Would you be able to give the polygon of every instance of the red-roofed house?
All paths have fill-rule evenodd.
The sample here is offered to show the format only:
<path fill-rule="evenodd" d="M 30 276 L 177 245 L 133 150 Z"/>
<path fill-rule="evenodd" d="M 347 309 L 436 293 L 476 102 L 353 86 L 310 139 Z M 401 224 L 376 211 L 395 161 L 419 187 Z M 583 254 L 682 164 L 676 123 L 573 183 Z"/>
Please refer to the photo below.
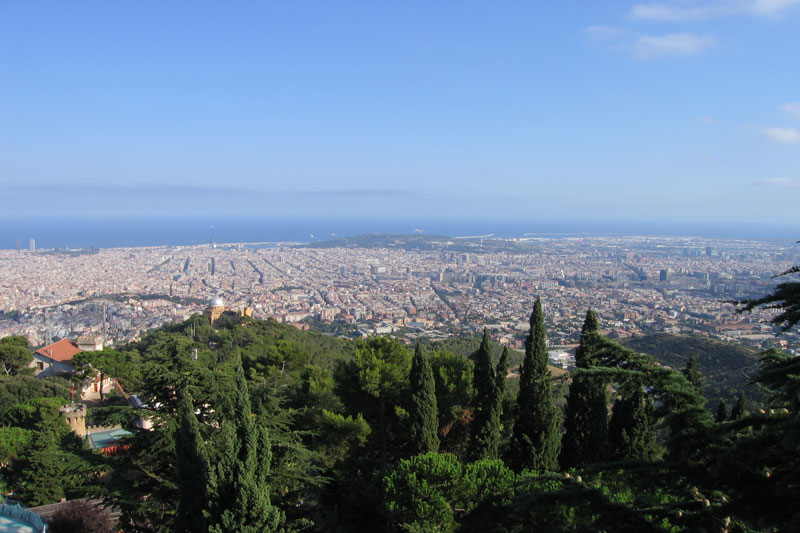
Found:
<path fill-rule="evenodd" d="M 29 365 L 35 369 L 35 375 L 39 377 L 44 377 L 61 373 L 73 373 L 72 359 L 78 353 L 82 351 L 75 342 L 67 339 L 63 339 L 43 347 L 35 351 L 33 355 L 33 362 Z"/>

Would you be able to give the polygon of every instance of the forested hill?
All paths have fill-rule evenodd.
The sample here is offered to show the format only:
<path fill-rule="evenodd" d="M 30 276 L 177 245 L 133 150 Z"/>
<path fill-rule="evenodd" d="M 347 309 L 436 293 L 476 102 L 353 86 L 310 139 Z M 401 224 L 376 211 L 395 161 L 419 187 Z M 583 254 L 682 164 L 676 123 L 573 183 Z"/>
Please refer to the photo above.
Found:
<path fill-rule="evenodd" d="M 128 532 L 217 531 L 295 531 L 299 533 L 382 531 L 500 532 L 517 531 L 787 531 L 800 519 L 796 435 L 800 434 L 797 400 L 798 359 L 773 349 L 762 356 L 760 383 L 770 391 L 768 401 L 739 402 L 729 410 L 707 411 L 696 374 L 679 372 L 691 354 L 698 356 L 710 390 L 753 367 L 754 356 L 736 346 L 688 337 L 653 336 L 636 339 L 642 350 L 659 355 L 672 369 L 600 335 L 596 313 L 587 311 L 570 380 L 551 379 L 541 301 L 537 300 L 532 317 L 528 349 L 516 380 L 505 379 L 521 354 L 505 354 L 486 331 L 477 348 L 475 339 L 449 339 L 442 343 L 408 346 L 392 336 L 350 340 L 300 330 L 277 322 L 225 316 L 213 325 L 204 314 L 151 332 L 138 341 L 115 349 L 79 353 L 74 359 L 76 384 L 93 375 L 113 376 L 138 401 L 131 402 L 114 390 L 88 406 L 86 425 L 119 426 L 131 432 L 109 456 L 93 450 L 65 424 L 60 408 L 68 401 L 71 383 L 63 378 L 36 379 L 28 374 L 30 348 L 23 337 L 0 338 L 0 353 L 9 371 L 0 384 L 0 488 L 29 505 L 100 496 L 121 511 L 117 529 Z"/>
<path fill-rule="evenodd" d="M 224 352 L 237 347 L 244 361 L 250 361 L 266 355 L 280 361 L 301 355 L 302 362 L 297 363 L 301 366 L 309 363 L 327 370 L 332 370 L 336 362 L 351 359 L 354 353 L 355 345 L 352 340 L 340 338 L 313 331 L 302 331 L 290 325 L 279 323 L 271 319 L 263 321 L 257 320 L 248 321 L 246 328 L 238 328 L 230 318 L 223 315 L 218 328 L 210 328 L 205 317 L 197 316 L 186 322 L 161 328 L 168 333 L 182 333 Z M 142 342 L 149 342 L 146 337 Z"/>
<path fill-rule="evenodd" d="M 456 337 L 454 336 L 431 344 L 433 347 L 445 350 L 457 355 L 464 357 L 471 357 L 479 349 L 481 342 L 481 336 L 471 337 Z M 524 354 L 514 349 L 510 349 L 509 354 L 508 365 L 512 368 L 522 363 Z M 503 345 L 495 341 L 490 341 L 490 345 L 492 353 L 493 363 L 497 363 L 503 350 Z"/>
<path fill-rule="evenodd" d="M 635 351 L 653 356 L 662 363 L 678 370 L 683 369 L 692 356 L 696 356 L 698 368 L 704 377 L 704 392 L 710 407 L 714 408 L 723 398 L 728 405 L 732 405 L 741 391 L 750 400 L 759 400 L 761 396 L 757 387 L 749 383 L 749 378 L 756 375 L 759 370 L 758 351 L 739 345 L 705 337 L 662 333 L 656 333 L 647 335 L 634 337 L 623 342 L 623 345 Z"/>
<path fill-rule="evenodd" d="M 347 237 L 312 243 L 306 246 L 314 248 L 330 248 L 334 247 L 357 248 L 394 248 L 410 250 L 418 250 L 437 249 L 454 244 L 448 237 L 431 235 L 378 234 L 365 234 Z"/>
<path fill-rule="evenodd" d="M 513 241 L 496 238 L 466 237 L 450 237 L 434 235 L 408 234 L 365 234 L 311 243 L 304 246 L 315 248 L 332 248 L 336 247 L 351 248 L 381 248 L 423 251 L 430 250 L 441 250 L 445 249 L 450 252 L 481 252 L 516 251 L 531 250 L 532 243 L 524 241 Z"/>

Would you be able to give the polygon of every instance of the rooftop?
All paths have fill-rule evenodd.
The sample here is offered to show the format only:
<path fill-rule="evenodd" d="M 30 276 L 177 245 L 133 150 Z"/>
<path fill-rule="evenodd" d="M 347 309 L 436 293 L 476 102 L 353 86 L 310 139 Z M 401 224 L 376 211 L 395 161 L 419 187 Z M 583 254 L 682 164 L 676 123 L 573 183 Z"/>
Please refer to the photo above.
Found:
<path fill-rule="evenodd" d="M 70 362 L 76 354 L 82 351 L 75 342 L 67 339 L 63 339 L 43 347 L 34 352 L 59 362 Z"/>

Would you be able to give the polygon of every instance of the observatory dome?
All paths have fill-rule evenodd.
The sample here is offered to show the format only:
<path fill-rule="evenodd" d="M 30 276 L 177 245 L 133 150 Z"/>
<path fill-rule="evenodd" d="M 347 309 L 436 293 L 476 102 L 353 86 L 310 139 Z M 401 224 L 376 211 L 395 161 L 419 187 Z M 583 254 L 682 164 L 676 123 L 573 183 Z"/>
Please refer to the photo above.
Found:
<path fill-rule="evenodd" d="M 224 307 L 224 305 L 223 300 L 219 297 L 218 296 L 211 298 L 209 301 L 209 306 L 212 307 Z"/>

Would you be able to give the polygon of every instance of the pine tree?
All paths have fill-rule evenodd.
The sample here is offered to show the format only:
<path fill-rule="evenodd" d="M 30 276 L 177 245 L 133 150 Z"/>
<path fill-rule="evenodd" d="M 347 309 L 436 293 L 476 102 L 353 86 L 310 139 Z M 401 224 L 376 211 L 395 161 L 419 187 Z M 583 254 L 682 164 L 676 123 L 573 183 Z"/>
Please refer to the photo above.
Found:
<path fill-rule="evenodd" d="M 415 454 L 419 454 L 438 451 L 440 443 L 438 433 L 438 416 L 434 377 L 428 358 L 423 352 L 419 343 L 417 343 L 409 377 L 410 383 L 411 403 L 409 412 L 411 421 L 410 435 L 411 439 L 411 446 Z"/>
<path fill-rule="evenodd" d="M 59 448 L 57 442 L 57 434 L 49 428 L 41 427 L 33 440 L 33 444 L 25 456 L 15 465 L 14 469 L 20 471 L 16 481 L 17 491 L 17 497 L 21 498 L 29 506 L 36 506 L 56 502 L 65 497 L 64 487 L 69 485 L 69 474 L 65 466 L 64 455 Z"/>
<path fill-rule="evenodd" d="M 513 433 L 510 456 L 513 467 L 517 470 L 529 469 L 543 471 L 556 469 L 560 444 L 559 440 L 559 423 L 553 401 L 546 343 L 546 336 L 541 301 L 537 296 L 530 320 L 530 331 L 525 343 L 525 358 L 520 370 L 520 388 L 517 400 L 517 416 Z"/>
<path fill-rule="evenodd" d="M 697 364 L 697 356 L 693 355 L 688 361 L 683 371 L 683 374 L 701 396 L 703 393 L 704 380 L 701 373 L 698 369 Z"/>
<path fill-rule="evenodd" d="M 739 302 L 740 307 L 737 312 L 749 312 L 758 307 L 769 309 L 778 309 L 782 311 L 769 321 L 782 326 L 782 331 L 787 331 L 800 323 L 800 283 L 796 279 L 779 284 L 770 294 L 758 299 L 750 299 Z M 786 276 L 800 273 L 800 265 L 796 265 L 777 276 Z"/>
<path fill-rule="evenodd" d="M 494 459 L 498 457 L 501 433 L 500 410 L 500 400 L 497 389 L 496 377 L 492 364 L 491 349 L 487 330 L 484 329 L 482 342 L 475 356 L 475 365 L 473 377 L 473 386 L 475 390 L 474 412 L 471 435 L 471 455 L 474 460 L 483 459 Z"/>
<path fill-rule="evenodd" d="M 559 460 L 563 469 L 605 460 L 607 454 L 608 428 L 607 393 L 605 380 L 596 376 L 578 374 L 573 377 L 567 402 L 565 428 Z M 599 339 L 597 318 L 595 312 L 589 309 L 582 328 L 579 347 L 576 351 L 576 366 L 580 369 L 589 369 L 596 366 L 595 353 Z"/>
<path fill-rule="evenodd" d="M 727 405 L 724 400 L 721 400 L 717 407 L 715 417 L 715 422 L 720 423 L 727 421 L 728 417 L 728 412 Z"/>
<path fill-rule="evenodd" d="M 217 465 L 216 475 L 218 488 L 210 517 L 212 525 L 208 530 L 215 533 L 231 531 L 254 533 L 276 531 L 284 519 L 282 512 L 271 505 L 267 481 L 271 458 L 270 442 L 265 428 L 255 423 L 251 411 L 249 393 L 242 368 L 238 365 L 233 393 L 234 421 L 224 421 L 221 426 L 222 438 L 221 447 L 222 455 Z"/>
<path fill-rule="evenodd" d="M 209 528 L 204 514 L 208 501 L 209 491 L 214 482 L 210 478 L 211 470 L 207 450 L 200 429 L 200 425 L 195 414 L 191 396 L 186 392 L 182 399 L 179 414 L 179 429 L 175 436 L 176 470 L 176 482 L 178 493 L 178 508 L 174 530 L 188 532 L 205 531 Z"/>
<path fill-rule="evenodd" d="M 414 356 L 399 340 L 389 337 L 372 337 L 363 341 L 357 342 L 354 357 L 348 362 L 337 367 L 337 381 L 350 384 L 340 387 L 338 391 L 346 404 L 349 404 L 353 415 L 361 412 L 374 430 L 372 434 L 371 440 L 379 454 L 379 460 L 382 470 L 386 470 L 390 459 L 389 455 L 390 439 L 396 426 L 396 418 L 391 413 L 408 398 L 409 371 Z M 393 442 L 391 448 L 396 449 L 399 443 Z"/>

